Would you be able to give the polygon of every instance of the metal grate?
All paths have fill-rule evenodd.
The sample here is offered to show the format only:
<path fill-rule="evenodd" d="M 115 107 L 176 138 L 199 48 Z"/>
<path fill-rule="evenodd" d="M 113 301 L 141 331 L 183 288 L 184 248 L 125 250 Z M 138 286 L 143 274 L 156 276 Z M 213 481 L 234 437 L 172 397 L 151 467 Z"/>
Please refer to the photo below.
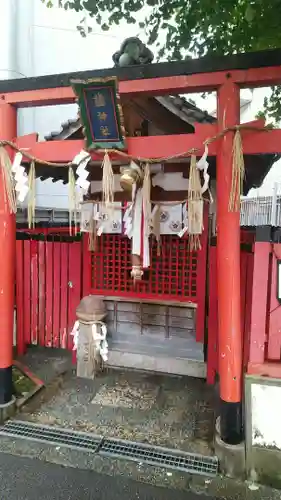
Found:
<path fill-rule="evenodd" d="M 119 458 L 144 463 L 150 465 L 188 472 L 188 473 L 206 475 L 216 475 L 218 471 L 218 461 L 217 457 L 205 456 L 138 443 L 116 439 L 110 439 L 86 433 L 51 426 L 41 425 L 24 421 L 10 420 L 2 427 L 0 427 L 0 435 L 5 436 L 33 441 L 50 445 L 61 446 L 88 452 L 95 453 L 105 456 Z"/>
<path fill-rule="evenodd" d="M 197 252 L 190 252 L 188 238 L 181 239 L 176 236 L 165 235 L 161 236 L 161 256 L 157 255 L 157 241 L 151 240 L 150 250 L 151 254 L 151 267 L 146 272 L 143 280 L 135 286 L 130 276 L 131 266 L 131 242 L 128 238 L 121 235 L 104 234 L 97 240 L 98 248 L 92 255 L 92 293 L 112 294 L 112 290 L 120 296 L 128 294 L 139 297 L 152 297 L 161 295 L 162 299 L 174 299 L 178 297 L 187 301 L 197 302 L 197 271 L 198 257 Z"/>
<path fill-rule="evenodd" d="M 102 442 L 99 452 L 101 455 L 119 458 L 125 458 L 129 460 L 146 463 L 146 464 L 178 470 L 194 474 L 209 475 L 216 475 L 218 472 L 218 461 L 217 457 L 202 456 L 195 454 L 137 443 L 119 440 L 109 439 L 105 438 Z"/>
<path fill-rule="evenodd" d="M 75 431 L 49 426 L 40 425 L 28 422 L 15 420 L 9 420 L 0 430 L 0 435 L 15 437 L 54 445 L 58 446 L 59 445 L 75 449 L 84 450 L 92 452 L 97 452 L 100 446 L 102 439 L 102 437 Z"/>

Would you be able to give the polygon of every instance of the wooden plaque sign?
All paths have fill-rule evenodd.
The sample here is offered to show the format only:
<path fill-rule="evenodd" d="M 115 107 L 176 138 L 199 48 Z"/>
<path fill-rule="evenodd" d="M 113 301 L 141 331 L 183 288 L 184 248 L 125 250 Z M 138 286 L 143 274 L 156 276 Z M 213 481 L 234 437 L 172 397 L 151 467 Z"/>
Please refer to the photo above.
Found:
<path fill-rule="evenodd" d="M 103 79 L 94 79 L 85 81 L 77 80 L 71 80 L 71 85 L 77 98 L 83 130 L 86 142 L 86 147 L 88 150 L 95 149 L 125 149 L 125 131 L 123 123 L 123 115 L 118 92 L 118 83 L 116 77 L 110 77 Z"/>

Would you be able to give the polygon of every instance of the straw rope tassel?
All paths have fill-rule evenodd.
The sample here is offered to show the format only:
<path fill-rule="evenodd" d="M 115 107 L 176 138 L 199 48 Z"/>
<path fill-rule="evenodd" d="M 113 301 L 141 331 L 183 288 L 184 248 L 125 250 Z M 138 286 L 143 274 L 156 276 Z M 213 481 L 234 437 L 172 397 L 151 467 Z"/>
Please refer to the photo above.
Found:
<path fill-rule="evenodd" d="M 4 184 L 4 192 L 5 200 L 8 202 L 9 206 L 10 213 L 16 213 L 17 209 L 16 194 L 14 188 L 14 182 L 12 172 L 12 166 L 9 155 L 4 147 L 0 147 L 0 162 Z"/>
<path fill-rule="evenodd" d="M 200 174 L 196 164 L 196 155 L 191 155 L 190 168 L 189 180 L 188 195 L 188 225 L 189 241 L 190 251 L 194 251 L 201 249 L 200 236 L 203 230 L 203 201 L 200 178 Z"/>
<path fill-rule="evenodd" d="M 35 215 L 36 193 L 36 186 L 35 179 L 36 181 L 35 168 L 35 163 L 36 162 L 32 161 L 30 167 L 28 177 L 28 184 L 29 190 L 28 195 L 29 193 L 28 202 L 28 227 L 30 228 L 34 228 L 35 224 Z"/>
<path fill-rule="evenodd" d="M 76 221 L 75 211 L 76 213 L 76 195 L 75 178 L 74 174 L 73 169 L 72 167 L 69 167 L 68 172 L 68 191 L 69 211 L 69 234 L 72 235 L 72 223 L 73 217 Z"/>
<path fill-rule="evenodd" d="M 240 210 L 240 202 L 241 196 L 243 192 L 243 183 L 245 175 L 245 166 L 244 161 L 242 141 L 240 131 L 236 130 L 233 142 L 233 146 L 232 157 L 233 158 L 232 165 L 232 175 L 231 190 L 229 198 L 229 206 L 228 208 L 230 212 L 235 212 Z"/>

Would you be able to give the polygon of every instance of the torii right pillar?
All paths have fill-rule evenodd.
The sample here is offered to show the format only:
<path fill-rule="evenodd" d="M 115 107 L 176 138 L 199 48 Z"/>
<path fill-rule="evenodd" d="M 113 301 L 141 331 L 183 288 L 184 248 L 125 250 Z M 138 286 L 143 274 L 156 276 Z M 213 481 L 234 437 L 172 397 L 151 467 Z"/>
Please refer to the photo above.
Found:
<path fill-rule="evenodd" d="M 242 418 L 242 343 L 241 320 L 240 291 L 240 211 L 233 212 L 229 211 L 229 198 L 232 186 L 232 156 L 234 132 L 228 132 L 219 142 L 217 158 L 217 248 L 218 292 L 218 327 L 219 351 L 220 401 L 220 427 L 221 437 L 224 442 L 235 445 L 243 441 Z M 237 125 L 240 121 L 240 91 L 238 87 L 231 79 L 231 75 L 227 75 L 225 83 L 219 88 L 217 96 L 218 112 L 218 124 L 220 130 Z"/>

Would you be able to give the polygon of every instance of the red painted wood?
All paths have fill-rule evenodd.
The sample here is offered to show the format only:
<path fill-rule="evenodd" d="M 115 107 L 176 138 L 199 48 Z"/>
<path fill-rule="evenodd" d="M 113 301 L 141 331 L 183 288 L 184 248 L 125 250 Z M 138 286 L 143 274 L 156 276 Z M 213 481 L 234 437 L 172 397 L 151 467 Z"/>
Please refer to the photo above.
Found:
<path fill-rule="evenodd" d="M 23 306 L 24 286 L 23 261 L 23 241 L 19 239 L 16 243 L 16 321 L 17 343 L 17 355 L 22 355 L 26 352 L 26 347 L 24 335 L 24 310 Z"/>
<path fill-rule="evenodd" d="M 215 246 L 211 246 L 209 249 L 209 302 L 208 325 L 208 335 L 207 358 L 207 384 L 215 384 L 215 377 L 218 370 L 218 318 L 217 295 L 217 250 Z"/>
<path fill-rule="evenodd" d="M 244 347 L 244 337 L 245 327 L 246 305 L 246 293 L 247 275 L 248 255 L 245 251 L 241 251 L 240 262 L 240 268 L 241 290 L 240 296 L 241 300 L 241 329 L 242 335 L 243 345 Z"/>
<path fill-rule="evenodd" d="M 46 264 L 45 241 L 38 241 L 38 280 L 39 286 L 38 309 L 38 317 L 39 339 L 39 346 L 45 346 L 45 336 L 46 314 Z"/>
<path fill-rule="evenodd" d="M 169 136 L 141 137 L 137 137 L 127 138 L 128 151 L 131 156 L 135 157 L 156 158 L 171 157 L 182 153 L 184 157 L 185 152 L 193 148 L 199 148 L 199 154 L 204 151 L 203 141 L 216 134 L 216 129 L 213 125 L 213 133 L 209 134 L 210 126 L 201 125 L 201 127 L 206 127 L 206 131 L 203 129 L 196 134 L 186 134 Z M 30 149 L 30 153 L 43 160 L 58 162 L 67 162 L 72 160 L 84 147 L 84 140 L 78 140 L 39 142 Z M 209 147 L 209 156 L 215 156 L 217 152 L 217 142 L 212 142 Z M 101 150 L 100 152 L 91 153 L 94 161 L 102 161 L 104 154 Z M 126 163 L 126 159 L 117 153 L 111 153 L 112 160 L 122 160 Z"/>
<path fill-rule="evenodd" d="M 247 269 L 246 290 L 245 311 L 244 334 L 244 369 L 247 370 L 248 363 L 249 359 L 250 345 L 250 338 L 251 320 L 252 298 L 253 279 L 254 257 L 253 253 L 247 253 Z"/>
<path fill-rule="evenodd" d="M 229 199 L 232 186 L 232 156 L 234 133 L 229 133 L 220 141 L 217 159 L 217 259 L 218 285 L 218 306 L 219 358 L 220 386 L 220 397 L 223 401 L 233 403 L 240 402 L 242 397 L 241 391 L 242 387 L 242 344 L 241 321 L 240 276 L 240 211 L 229 211 Z M 220 88 L 218 92 L 218 118 L 220 129 L 233 126 L 239 122 L 240 102 L 240 94 L 238 86 L 237 87 L 230 77 Z"/>
<path fill-rule="evenodd" d="M 89 250 L 89 238 L 88 234 L 84 234 L 83 236 L 82 243 L 82 292 L 83 298 L 91 293 L 92 277 L 92 266 L 91 253 Z"/>
<path fill-rule="evenodd" d="M 69 227 L 51 227 L 47 228 L 17 228 L 17 232 L 20 232 L 30 234 L 42 234 L 46 235 L 55 234 L 61 234 L 61 233 L 69 235 Z"/>
<path fill-rule="evenodd" d="M 24 289 L 23 298 L 24 320 L 24 336 L 26 345 L 31 344 L 31 276 L 30 255 L 31 257 L 30 248 L 31 241 L 27 240 L 23 242 L 24 254 L 23 252 L 24 258 Z"/>
<path fill-rule="evenodd" d="M 265 351 L 266 333 L 267 304 L 268 292 L 269 270 L 269 262 L 271 247 L 269 242 L 256 242 L 254 246 L 253 280 L 252 291 L 252 304 L 251 319 L 250 342 L 249 362 L 259 364 L 264 362 Z"/>
<path fill-rule="evenodd" d="M 33 133 L 22 136 L 18 136 L 16 139 L 16 143 L 19 148 L 21 148 L 32 147 L 38 140 L 38 134 L 36 133 Z"/>
<path fill-rule="evenodd" d="M 172 157 L 181 153 L 183 154 L 190 149 L 194 148 L 199 150 L 198 155 L 203 151 L 203 144 L 205 140 L 212 136 L 216 135 L 217 130 L 215 125 L 200 125 L 196 134 L 186 134 L 170 136 L 130 137 L 127 138 L 128 151 L 130 155 L 134 157 L 159 158 L 159 162 L 164 157 Z M 72 160 L 74 156 L 78 154 L 84 146 L 83 140 L 75 140 L 63 141 L 58 141 L 40 142 L 36 143 L 29 149 L 31 154 L 44 160 L 56 162 L 67 162 Z M 274 130 L 259 132 L 246 132 L 242 133 L 243 147 L 244 154 L 264 154 L 281 153 L 281 130 L 275 128 Z M 219 141 L 215 141 L 209 145 L 209 155 L 214 156 L 218 153 Z M 96 152 L 91 154 L 94 161 L 101 161 L 103 154 L 102 152 Z M 117 153 L 111 154 L 112 160 L 118 160 L 122 159 Z M 231 137 L 231 132 L 226 135 Z"/>
<path fill-rule="evenodd" d="M 268 339 L 267 352 L 268 360 L 280 360 L 281 356 L 281 306 L 277 298 L 277 260 L 281 258 L 281 244 L 274 244 L 273 247 L 272 263 L 271 282 L 270 300 L 269 313 L 269 322 Z"/>
<path fill-rule="evenodd" d="M 61 296 L 61 246 L 62 242 L 53 242 L 53 264 L 54 270 L 53 293 L 53 347 L 60 347 L 60 318 Z"/>
<path fill-rule="evenodd" d="M 14 310 L 15 302 L 15 283 L 16 261 L 16 224 L 15 215 L 10 212 L 9 204 L 7 202 L 7 196 L 5 184 L 5 177 L 1 168 L 0 183 L 0 240 L 1 244 L 0 261 L 0 308 L 1 328 L 0 339 L 1 337 L 0 352 L 0 368 L 11 368 L 13 357 Z M 13 140 L 17 132 L 17 112 L 14 107 L 3 103 L 0 104 L 0 139 Z"/>
<path fill-rule="evenodd" d="M 82 278 L 81 269 L 81 242 L 74 242 L 69 245 L 69 273 L 68 277 L 69 281 L 68 286 L 68 334 L 67 345 L 70 350 L 73 346 L 73 341 L 72 337 L 70 333 L 76 320 L 76 309 L 81 299 L 81 276 Z"/>
<path fill-rule="evenodd" d="M 39 293 L 38 266 L 38 241 L 30 241 L 30 249 L 31 263 L 30 261 L 31 269 L 31 343 L 35 345 L 38 343 L 38 315 Z"/>
<path fill-rule="evenodd" d="M 61 282 L 60 309 L 60 348 L 67 348 L 68 327 L 68 323 L 67 319 L 68 315 L 68 286 L 69 258 L 68 260 L 70 243 L 63 242 L 59 245 L 61 245 L 61 257 L 60 278 Z"/>
<path fill-rule="evenodd" d="M 250 375 L 256 375 L 274 378 L 281 378 L 281 363 L 279 362 L 273 362 L 255 363 L 251 363 L 251 361 L 248 365 L 248 369 L 247 373 Z"/>
<path fill-rule="evenodd" d="M 122 94 L 145 94 L 156 95 L 197 92 L 201 92 L 215 90 L 227 80 L 229 72 L 222 71 L 220 72 L 215 72 L 176 76 L 134 80 L 121 81 L 119 84 L 119 92 Z M 40 89 L 32 91 L 25 91 L 2 94 L 1 99 L 6 103 L 17 105 L 17 107 L 44 106 L 54 104 L 67 104 L 75 102 L 75 97 L 71 87 L 58 87 L 49 89 Z M 280 84 L 281 78 L 281 67 L 265 67 L 245 70 L 231 70 L 231 76 L 234 82 L 245 88 L 251 87 L 260 87 Z"/>
<path fill-rule="evenodd" d="M 46 250 L 46 316 L 45 339 L 45 347 L 52 347 L 53 343 L 53 287 L 54 283 L 53 276 L 54 271 L 53 264 L 53 242 L 45 242 Z"/>
<path fill-rule="evenodd" d="M 201 236 L 201 249 L 198 253 L 197 275 L 196 284 L 197 294 L 196 292 L 197 300 L 196 329 L 196 338 L 197 342 L 204 343 L 205 337 L 205 329 L 206 307 L 206 284 L 207 262 L 207 254 L 208 232 L 208 212 L 209 208 L 205 204 L 204 211 L 204 230 Z"/>
<path fill-rule="evenodd" d="M 215 375 L 218 371 L 218 319 L 217 296 L 217 281 L 215 272 L 217 271 L 216 251 L 218 250 L 213 245 L 209 250 L 209 303 L 208 326 L 208 340 L 207 363 L 207 379 L 208 383 L 213 384 L 215 379 Z M 253 254 L 241 251 L 241 258 L 241 329 L 243 334 L 244 362 L 244 367 L 247 368 L 249 353 L 249 336 L 251 313 L 252 287 L 253 271 Z"/>

